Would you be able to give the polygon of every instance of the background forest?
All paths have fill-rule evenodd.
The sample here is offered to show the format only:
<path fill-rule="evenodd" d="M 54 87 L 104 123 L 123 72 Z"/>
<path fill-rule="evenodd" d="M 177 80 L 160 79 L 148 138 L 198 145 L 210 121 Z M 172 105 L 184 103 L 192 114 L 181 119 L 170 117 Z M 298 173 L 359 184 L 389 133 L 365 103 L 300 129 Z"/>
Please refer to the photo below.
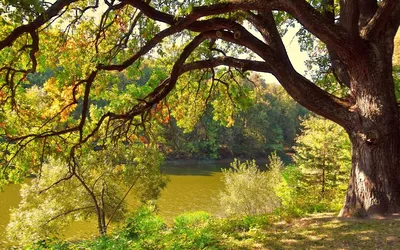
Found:
<path fill-rule="evenodd" d="M 265 84 L 259 76 L 254 75 L 252 81 L 257 83 L 258 88 L 251 89 L 253 97 L 249 106 L 241 110 L 235 110 L 231 115 L 231 119 L 230 124 L 214 118 L 213 105 L 207 107 L 204 114 L 193 128 L 189 129 L 180 128 L 175 119 L 164 128 L 163 135 L 166 140 L 165 150 L 169 158 L 183 158 L 212 159 L 231 158 L 235 157 L 248 159 L 255 158 L 262 158 L 276 151 L 287 160 L 289 160 L 285 153 L 291 153 L 295 137 L 300 131 L 300 126 L 301 118 L 307 114 L 306 110 L 297 104 L 289 97 L 281 86 L 277 84 Z M 247 85 L 253 84 L 248 81 Z"/>

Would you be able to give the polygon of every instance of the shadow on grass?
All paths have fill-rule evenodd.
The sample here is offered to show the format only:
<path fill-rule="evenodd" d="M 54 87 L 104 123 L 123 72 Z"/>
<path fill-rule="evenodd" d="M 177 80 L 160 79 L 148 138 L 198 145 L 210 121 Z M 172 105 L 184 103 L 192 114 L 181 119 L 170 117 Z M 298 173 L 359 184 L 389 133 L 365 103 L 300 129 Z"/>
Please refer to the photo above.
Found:
<path fill-rule="evenodd" d="M 290 223 L 277 223 L 267 229 L 249 231 L 242 235 L 241 242 L 246 242 L 246 238 L 251 239 L 247 246 L 243 246 L 243 249 L 400 249 L 400 217 L 394 217 L 386 219 L 345 219 L 332 216 L 314 217 L 296 220 Z"/>

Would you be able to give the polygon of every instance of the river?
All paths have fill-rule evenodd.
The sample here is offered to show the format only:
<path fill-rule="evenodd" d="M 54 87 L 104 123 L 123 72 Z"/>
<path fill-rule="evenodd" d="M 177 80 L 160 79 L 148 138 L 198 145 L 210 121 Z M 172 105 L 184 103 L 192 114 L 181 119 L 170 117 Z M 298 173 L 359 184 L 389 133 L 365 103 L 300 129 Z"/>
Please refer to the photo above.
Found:
<path fill-rule="evenodd" d="M 171 162 L 165 165 L 161 170 L 169 176 L 170 181 L 162 192 L 158 202 L 158 212 L 167 222 L 171 222 L 174 217 L 185 212 L 196 211 L 202 210 L 210 213 L 216 216 L 221 216 L 222 214 L 219 204 L 218 195 L 223 188 L 221 168 L 225 168 L 229 167 L 229 161 L 203 162 L 192 162 L 185 161 L 181 162 Z M 6 187 L 4 192 L 0 192 L 0 246 L 6 243 L 5 228 L 9 221 L 9 212 L 10 208 L 16 207 L 21 199 L 19 193 L 20 185 L 13 184 Z M 67 239 L 87 238 L 97 233 L 96 224 L 93 220 L 93 222 L 76 222 L 66 229 L 64 234 Z M 128 204 L 133 202 L 128 199 Z"/>

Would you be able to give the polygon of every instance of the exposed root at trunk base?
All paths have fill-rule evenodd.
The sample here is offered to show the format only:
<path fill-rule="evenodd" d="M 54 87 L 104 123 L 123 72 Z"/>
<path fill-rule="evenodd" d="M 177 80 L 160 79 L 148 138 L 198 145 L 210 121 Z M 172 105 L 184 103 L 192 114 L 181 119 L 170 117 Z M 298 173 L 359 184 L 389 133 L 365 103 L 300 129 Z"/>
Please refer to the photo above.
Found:
<path fill-rule="evenodd" d="M 338 215 L 338 217 L 351 218 L 349 217 L 358 218 L 364 218 L 381 219 L 389 217 L 398 216 L 400 212 L 400 207 L 396 206 L 392 206 L 388 208 L 387 207 L 377 206 L 373 206 L 368 209 L 368 211 L 364 208 L 360 206 L 356 206 L 352 208 L 350 207 L 346 204 L 341 210 Z"/>

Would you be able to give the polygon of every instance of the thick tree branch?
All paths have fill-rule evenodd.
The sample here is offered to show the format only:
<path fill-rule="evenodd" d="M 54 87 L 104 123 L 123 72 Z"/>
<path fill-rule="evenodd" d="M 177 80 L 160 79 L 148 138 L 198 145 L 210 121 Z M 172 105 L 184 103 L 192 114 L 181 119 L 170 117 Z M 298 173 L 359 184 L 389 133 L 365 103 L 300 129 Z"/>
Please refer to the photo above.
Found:
<path fill-rule="evenodd" d="M 43 13 L 33 21 L 31 23 L 24 25 L 18 27 L 11 32 L 6 38 L 1 41 L 0 42 L 0 50 L 1 50 L 6 47 L 11 46 L 15 40 L 19 38 L 22 34 L 26 33 L 33 32 L 50 20 L 52 18 L 58 14 L 63 8 L 79 0 L 58 0 L 50 7 Z"/>
<path fill-rule="evenodd" d="M 339 23 L 348 33 L 353 40 L 359 39 L 359 30 L 358 25 L 360 13 L 358 2 L 358 0 L 340 0 L 340 16 Z"/>
<path fill-rule="evenodd" d="M 81 116 L 81 120 L 78 126 L 79 127 L 80 137 L 80 141 L 82 141 L 83 137 L 83 128 L 85 124 L 86 119 L 88 114 L 90 101 L 89 98 L 90 93 L 92 85 L 94 81 L 97 74 L 97 71 L 93 71 L 90 75 L 86 81 L 85 91 L 84 93 L 83 102 L 83 106 Z"/>
<path fill-rule="evenodd" d="M 394 38 L 400 25 L 400 1 L 399 1 L 394 9 L 392 14 L 391 17 L 390 24 L 392 31 L 391 37 L 392 36 Z"/>
<path fill-rule="evenodd" d="M 378 8 L 377 0 L 358 0 L 359 4 L 360 12 L 360 17 L 359 24 L 361 30 L 369 21 L 374 15 L 376 12 Z"/>
<path fill-rule="evenodd" d="M 37 61 L 35 55 L 35 53 L 39 51 L 39 37 L 36 31 L 30 31 L 30 34 L 32 39 L 32 43 L 31 48 L 32 48 L 30 52 L 30 57 L 32 64 L 32 68 L 28 71 L 31 72 L 36 72 L 37 65 Z"/>
<path fill-rule="evenodd" d="M 225 66 L 234 67 L 241 70 L 243 72 L 248 71 L 248 70 L 267 73 L 271 73 L 271 69 L 269 65 L 263 61 L 259 61 L 240 59 L 235 58 L 231 57 L 221 56 L 223 57 L 218 57 L 206 60 L 201 61 L 197 61 L 183 65 L 179 73 L 182 74 L 189 71 L 205 69 L 206 68 L 214 68 L 220 66 Z"/>
<path fill-rule="evenodd" d="M 294 16 L 306 29 L 323 42 L 328 46 L 334 49 L 339 52 L 341 58 L 345 58 L 349 60 L 353 59 L 355 55 L 362 53 L 362 47 L 358 45 L 352 38 L 348 31 L 340 26 L 338 26 L 331 22 L 331 20 L 319 12 L 314 8 L 305 0 L 298 0 L 294 1 L 286 0 L 283 10 Z"/>
<path fill-rule="evenodd" d="M 277 28 L 271 11 L 265 11 L 256 15 L 251 12 L 247 12 L 248 16 L 247 20 L 254 25 L 261 34 L 266 42 L 276 53 L 280 55 L 280 57 L 288 63 L 290 63 L 290 61 L 280 35 Z"/>
<path fill-rule="evenodd" d="M 384 0 L 381 4 L 373 17 L 369 21 L 365 27 L 361 30 L 361 35 L 368 38 L 372 36 L 377 37 L 383 32 L 387 31 L 386 25 L 390 22 L 392 22 L 393 27 L 396 31 L 399 25 L 400 13 L 400 2 L 397 0 Z"/>
<path fill-rule="evenodd" d="M 329 57 L 331 61 L 331 65 L 333 73 L 335 77 L 341 85 L 347 86 L 349 89 L 350 85 L 350 79 L 349 75 L 347 71 L 347 67 L 337 53 L 336 50 L 328 46 L 327 47 Z M 322 13 L 333 25 L 335 22 L 334 0 L 324 0 L 320 3 L 322 4 L 323 11 Z"/>
<path fill-rule="evenodd" d="M 213 5 L 200 6 L 194 7 L 192 11 L 189 15 L 197 19 L 201 17 L 222 14 L 231 12 L 239 10 L 252 10 L 269 8 L 273 8 L 273 6 L 279 6 L 281 1 L 277 0 L 263 1 L 263 5 L 254 5 L 254 1 L 236 1 L 232 0 L 227 2 Z M 154 20 L 170 24 L 179 21 L 183 17 L 175 18 L 174 16 L 157 10 L 152 7 L 143 0 L 124 0 L 121 2 L 127 3 L 136 8 L 140 9 L 145 15 Z"/>

